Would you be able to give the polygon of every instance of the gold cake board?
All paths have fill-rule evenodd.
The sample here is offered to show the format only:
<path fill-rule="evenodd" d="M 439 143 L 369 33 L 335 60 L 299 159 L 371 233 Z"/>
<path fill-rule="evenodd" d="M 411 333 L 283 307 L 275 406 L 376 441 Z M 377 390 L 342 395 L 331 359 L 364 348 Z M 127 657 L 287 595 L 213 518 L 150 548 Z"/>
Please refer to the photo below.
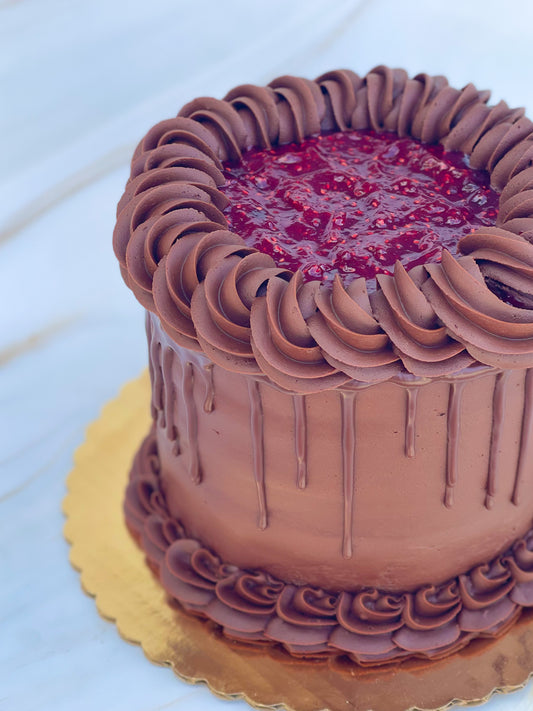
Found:
<path fill-rule="evenodd" d="M 123 497 L 133 456 L 150 426 L 150 389 L 148 376 L 145 372 L 141 377 L 127 384 L 116 399 L 107 404 L 100 417 L 88 429 L 86 442 L 76 451 L 74 468 L 68 478 L 68 493 L 64 501 L 65 535 L 71 546 L 70 561 L 81 573 L 82 589 L 95 598 L 99 614 L 117 625 L 120 634 L 127 641 L 141 645 L 146 656 L 154 663 L 170 666 L 178 677 L 190 683 L 205 683 L 215 695 L 228 699 L 244 698 L 253 708 L 273 708 L 294 711 L 408 711 L 447 708 L 455 703 L 466 706 L 484 702 L 494 693 L 510 692 L 524 686 L 533 671 L 533 611 L 525 613 L 516 626 L 500 640 L 476 641 L 459 653 L 439 662 L 412 661 L 379 669 L 361 669 L 338 658 L 328 661 L 296 660 L 277 647 L 253 648 L 226 640 L 215 625 L 194 618 L 169 603 L 163 590 L 145 562 L 144 556 L 127 531 L 122 512 Z"/>

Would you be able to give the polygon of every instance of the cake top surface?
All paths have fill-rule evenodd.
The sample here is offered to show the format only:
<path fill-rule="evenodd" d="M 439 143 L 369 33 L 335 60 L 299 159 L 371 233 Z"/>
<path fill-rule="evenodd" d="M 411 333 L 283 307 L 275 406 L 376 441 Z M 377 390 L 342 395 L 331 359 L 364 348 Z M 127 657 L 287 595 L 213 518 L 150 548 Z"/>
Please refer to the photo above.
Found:
<path fill-rule="evenodd" d="M 399 138 L 392 133 L 350 130 L 318 134 L 298 144 L 287 144 L 267 150 L 255 148 L 245 152 L 239 161 L 227 161 L 224 165 L 225 184 L 221 189 L 230 202 L 224 212 L 230 229 L 243 237 L 246 243 L 273 257 L 276 263 L 294 272 L 301 269 L 304 280 L 332 281 L 338 273 L 346 284 L 358 277 L 366 277 L 368 290 L 374 290 L 376 273 L 391 274 L 398 259 L 407 269 L 439 260 L 443 247 L 456 254 L 458 240 L 478 227 L 494 226 L 500 195 L 490 187 L 488 172 L 469 169 L 465 154 L 458 152 L 445 152 L 441 144 L 428 145 L 407 137 Z"/>
<path fill-rule="evenodd" d="M 177 344 L 202 352 L 225 368 L 268 378 L 284 389 L 303 393 L 338 387 L 352 380 L 369 383 L 395 377 L 420 378 L 450 376 L 476 363 L 501 368 L 533 367 L 533 125 L 520 109 L 510 109 L 504 102 L 488 106 L 489 94 L 469 84 L 460 90 L 450 87 L 443 77 L 408 76 L 404 71 L 378 67 L 362 78 L 348 70 L 331 71 L 314 81 L 282 76 L 263 88 L 245 84 L 229 92 L 225 99 L 200 98 L 185 105 L 176 118 L 163 121 L 150 130 L 134 152 L 129 180 L 119 205 L 113 245 L 125 280 L 141 303 L 160 317 L 163 327 Z M 342 142 L 366 141 L 383 167 L 388 150 L 408 154 L 414 145 L 434 158 L 452 160 L 446 171 L 465 170 L 478 176 L 477 194 L 488 201 L 477 214 L 485 213 L 480 222 L 471 214 L 458 218 L 448 206 L 452 231 L 446 236 L 440 226 L 421 261 L 412 258 L 415 236 L 397 261 L 388 255 L 383 265 L 384 245 L 374 243 L 375 263 L 368 273 L 346 260 L 342 270 L 317 260 L 306 266 L 243 239 L 234 196 L 230 197 L 231 173 L 244 170 L 252 156 L 301 155 L 310 146 L 325 145 L 333 134 Z M 420 230 L 420 213 L 400 227 Z M 422 231 L 426 239 L 432 231 L 425 223 Z M 367 230 L 364 246 L 372 246 Z M 316 258 L 320 246 L 309 250 Z M 305 206 L 301 195 L 298 209 Z"/>

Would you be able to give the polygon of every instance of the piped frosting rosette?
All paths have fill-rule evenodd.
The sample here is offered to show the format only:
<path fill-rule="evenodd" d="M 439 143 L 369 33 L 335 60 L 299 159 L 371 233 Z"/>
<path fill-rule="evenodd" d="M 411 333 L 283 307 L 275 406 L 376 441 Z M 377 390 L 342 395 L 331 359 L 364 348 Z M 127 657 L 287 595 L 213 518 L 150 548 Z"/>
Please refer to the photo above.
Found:
<path fill-rule="evenodd" d="M 371 383 L 406 372 L 426 378 L 456 373 L 475 361 L 499 368 L 533 367 L 533 125 L 520 109 L 510 109 L 504 102 L 488 106 L 489 94 L 469 84 L 460 90 L 449 86 L 444 78 L 420 74 L 410 79 L 405 72 L 380 66 L 361 78 L 349 70 L 330 71 L 314 81 L 288 76 L 278 78 L 265 87 L 245 85 L 234 88 L 223 100 L 202 97 L 187 104 L 176 118 L 163 121 L 150 130 L 135 151 L 130 177 L 118 209 L 113 245 L 125 280 L 141 303 L 160 317 L 164 329 L 180 345 L 205 352 L 213 361 L 229 369 L 266 377 L 291 392 L 312 392 L 341 386 L 349 380 Z M 391 132 L 466 153 L 472 168 L 488 170 L 492 186 L 501 193 L 497 226 L 478 230 L 458 241 L 458 258 L 444 251 L 440 262 L 407 270 L 398 262 L 392 275 L 378 275 L 376 292 L 369 295 L 362 278 L 345 285 L 338 277 L 329 286 L 304 281 L 245 243 L 240 236 L 227 230 L 222 160 L 239 160 L 244 150 L 301 141 L 324 130 L 370 129 Z"/>
<path fill-rule="evenodd" d="M 425 585 L 415 590 L 391 593 L 372 588 L 338 592 L 284 582 L 263 571 L 243 570 L 222 560 L 193 537 L 169 514 L 159 489 L 157 443 L 152 430 L 136 456 L 124 504 L 128 526 L 137 539 L 141 541 L 151 566 L 158 573 L 167 593 L 189 611 L 209 618 L 221 626 L 228 637 L 244 641 L 279 643 L 296 656 L 348 655 L 359 664 L 384 664 L 412 656 L 437 659 L 460 649 L 475 637 L 495 637 L 504 633 L 514 623 L 524 607 L 533 607 L 533 529 L 500 556 L 440 585 Z"/>
<path fill-rule="evenodd" d="M 461 250 L 470 254 L 455 260 L 447 251 L 443 251 L 441 264 L 426 265 L 430 277 L 422 288 L 438 316 L 456 340 L 464 344 L 466 350 L 480 362 L 499 368 L 530 367 L 533 353 L 533 310 L 516 307 L 501 300 L 488 288 L 482 270 L 494 275 L 502 284 L 519 282 L 527 296 L 533 295 L 533 246 L 523 238 L 500 230 L 474 233 L 461 241 Z"/>

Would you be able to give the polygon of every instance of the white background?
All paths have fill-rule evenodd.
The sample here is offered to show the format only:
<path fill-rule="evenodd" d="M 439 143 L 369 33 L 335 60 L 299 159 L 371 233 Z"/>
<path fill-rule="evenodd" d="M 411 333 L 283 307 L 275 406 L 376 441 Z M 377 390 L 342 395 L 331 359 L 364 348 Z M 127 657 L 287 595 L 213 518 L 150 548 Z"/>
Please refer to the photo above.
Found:
<path fill-rule="evenodd" d="M 121 641 L 113 625 L 99 618 L 93 601 L 81 592 L 78 575 L 68 565 L 68 547 L 62 537 L 61 503 L 74 449 L 83 439 L 85 427 L 125 381 L 139 374 L 146 362 L 142 310 L 123 284 L 111 248 L 114 211 L 128 174 L 128 159 L 137 141 L 154 122 L 175 114 L 182 104 L 198 95 L 220 96 L 241 82 L 265 83 L 281 73 L 313 77 L 329 69 L 346 66 L 362 74 L 379 63 L 405 67 L 411 73 L 443 73 L 458 88 L 471 80 L 480 88 L 492 88 L 494 102 L 504 97 L 510 105 L 524 105 L 533 116 L 533 3 L 522 1 L 469 0 L 444 2 L 435 0 L 268 0 L 0 0 L 0 697 L 0 709 L 20 711 L 155 711 L 161 709 L 196 711 L 245 710 L 246 703 L 215 700 L 205 688 L 183 685 L 169 670 L 151 665 L 140 650 Z M 533 710 L 533 686 L 514 695 L 489 701 L 485 711 Z"/>

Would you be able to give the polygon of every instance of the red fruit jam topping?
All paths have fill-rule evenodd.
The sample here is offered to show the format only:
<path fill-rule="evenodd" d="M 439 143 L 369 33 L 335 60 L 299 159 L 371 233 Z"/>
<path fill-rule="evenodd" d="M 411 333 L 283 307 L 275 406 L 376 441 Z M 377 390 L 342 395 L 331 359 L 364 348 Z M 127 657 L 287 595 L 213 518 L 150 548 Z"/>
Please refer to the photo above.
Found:
<path fill-rule="evenodd" d="M 272 256 L 277 264 L 295 271 L 300 267 L 306 280 L 317 279 L 328 282 L 337 272 L 348 281 L 358 275 L 373 280 L 377 273 L 390 274 L 398 259 L 408 268 L 440 259 L 442 247 L 456 254 L 458 240 L 475 229 L 496 224 L 499 195 L 490 187 L 488 172 L 470 169 L 465 154 L 445 151 L 441 145 L 429 145 L 393 134 L 356 130 L 318 135 L 298 144 L 283 145 L 269 150 L 252 149 L 244 154 L 240 163 L 224 163 L 226 184 L 222 189 L 231 202 L 225 212 L 231 230 L 242 236 L 246 243 Z"/>

